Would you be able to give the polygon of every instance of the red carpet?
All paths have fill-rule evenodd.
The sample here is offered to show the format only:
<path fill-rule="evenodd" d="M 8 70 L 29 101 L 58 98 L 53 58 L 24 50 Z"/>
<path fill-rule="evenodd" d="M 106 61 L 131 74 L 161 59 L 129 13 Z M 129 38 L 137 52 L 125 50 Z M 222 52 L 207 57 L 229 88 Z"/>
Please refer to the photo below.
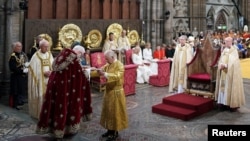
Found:
<path fill-rule="evenodd" d="M 213 100 L 209 98 L 205 98 L 184 93 L 180 93 L 182 94 L 176 94 L 166 97 L 163 98 L 162 103 L 152 106 L 152 112 L 155 113 L 159 114 L 176 118 L 181 119 L 186 121 L 196 117 L 210 111 L 214 108 L 214 104 Z"/>

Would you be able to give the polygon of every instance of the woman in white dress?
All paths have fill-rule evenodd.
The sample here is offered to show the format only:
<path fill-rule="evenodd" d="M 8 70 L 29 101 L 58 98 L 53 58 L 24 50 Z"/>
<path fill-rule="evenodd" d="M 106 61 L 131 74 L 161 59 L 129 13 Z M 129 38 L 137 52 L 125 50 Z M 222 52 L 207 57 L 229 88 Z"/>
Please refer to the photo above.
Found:
<path fill-rule="evenodd" d="M 148 63 L 151 70 L 153 74 L 153 75 L 157 75 L 158 73 L 158 65 L 157 63 L 158 59 L 153 59 L 153 54 L 151 46 L 151 43 L 147 42 L 149 43 L 146 43 L 145 48 L 143 50 L 143 54 L 144 62 Z"/>
<path fill-rule="evenodd" d="M 140 49 L 139 47 L 135 47 L 133 50 L 132 59 L 133 63 L 137 65 L 138 65 L 137 72 L 137 80 L 136 78 L 137 83 L 141 84 L 146 83 L 150 82 L 149 81 L 149 76 L 153 74 L 151 70 L 150 69 L 149 65 L 143 61 L 142 57 L 138 54 L 140 54 Z"/>

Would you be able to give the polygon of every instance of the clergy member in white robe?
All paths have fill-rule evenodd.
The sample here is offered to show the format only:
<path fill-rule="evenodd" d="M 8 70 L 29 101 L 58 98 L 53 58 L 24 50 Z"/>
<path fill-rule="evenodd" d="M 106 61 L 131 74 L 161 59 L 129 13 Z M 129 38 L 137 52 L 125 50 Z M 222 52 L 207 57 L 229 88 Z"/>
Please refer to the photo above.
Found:
<path fill-rule="evenodd" d="M 118 43 L 118 49 L 122 49 L 127 50 L 131 49 L 131 45 L 127 36 L 126 35 L 126 30 L 123 30 L 120 37 L 119 37 L 117 41 Z"/>
<path fill-rule="evenodd" d="M 118 48 L 117 40 L 116 42 L 115 40 L 114 33 L 110 32 L 112 33 L 109 33 L 109 38 L 106 40 L 105 41 L 103 48 L 103 50 L 101 51 L 106 52 L 108 50 L 112 50 L 116 51 Z"/>
<path fill-rule="evenodd" d="M 30 61 L 28 76 L 28 102 L 29 114 L 34 118 L 38 119 L 40 114 L 41 108 L 43 101 L 44 95 L 46 91 L 47 84 L 49 76 L 52 71 L 53 56 L 49 50 L 49 42 L 43 39 L 43 40 L 39 42 L 39 46 L 40 48 L 32 57 Z"/>
<path fill-rule="evenodd" d="M 238 51 L 236 46 L 233 46 L 233 41 L 232 37 L 228 37 L 224 39 L 225 43 L 225 48 L 221 54 L 220 61 L 219 59 L 216 81 L 215 99 L 219 105 L 219 107 L 223 110 L 229 109 L 231 112 L 235 111 L 242 106 L 245 105 L 245 98 L 243 84 L 242 75 L 239 57 L 238 55 Z"/>
<path fill-rule="evenodd" d="M 109 50 L 113 50 L 116 54 L 117 52 L 118 60 L 122 62 L 122 59 L 120 49 L 119 51 L 118 46 L 117 39 L 115 39 L 115 36 L 113 32 L 111 32 L 109 33 L 109 37 L 106 41 L 105 39 L 104 45 L 102 51 L 104 53 Z"/>
<path fill-rule="evenodd" d="M 125 64 L 125 51 L 131 49 L 131 45 L 129 40 L 127 36 L 126 35 L 126 30 L 123 30 L 120 37 L 119 36 L 117 41 L 118 47 L 118 51 L 120 51 L 120 55 L 119 53 L 118 56 L 119 54 L 118 59 L 119 60 L 124 64 Z"/>
<path fill-rule="evenodd" d="M 181 93 L 184 92 L 187 87 L 187 80 L 186 82 L 187 76 L 187 68 L 186 64 L 190 62 L 193 57 L 193 51 L 191 46 L 187 43 L 186 44 L 187 38 L 185 35 L 183 35 L 179 37 L 179 44 L 177 44 L 173 58 L 170 58 L 171 61 L 172 59 L 172 64 L 170 77 L 169 92 L 173 92 L 177 91 L 177 93 Z"/>
<path fill-rule="evenodd" d="M 146 83 L 150 82 L 149 81 L 149 76 L 151 76 L 153 74 L 151 70 L 150 71 L 150 67 L 147 64 L 146 62 L 146 65 L 142 58 L 139 54 L 141 53 L 139 53 L 140 51 L 140 47 L 135 47 L 133 50 L 132 59 L 133 63 L 137 65 L 138 65 L 137 72 L 137 77 L 136 79 L 137 83 L 141 84 Z"/>

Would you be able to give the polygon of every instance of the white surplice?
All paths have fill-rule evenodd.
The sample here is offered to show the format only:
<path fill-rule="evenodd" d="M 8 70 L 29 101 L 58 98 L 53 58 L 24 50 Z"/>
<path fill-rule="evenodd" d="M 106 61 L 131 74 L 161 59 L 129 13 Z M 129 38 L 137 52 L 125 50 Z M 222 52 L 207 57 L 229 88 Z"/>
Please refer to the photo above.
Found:
<path fill-rule="evenodd" d="M 189 44 L 186 44 L 182 47 L 179 43 L 176 47 L 174 55 L 171 59 L 173 63 L 171 68 L 170 81 L 169 88 L 169 92 L 174 92 L 176 89 L 178 94 L 179 93 L 184 92 L 187 87 L 187 81 L 186 83 L 187 75 L 187 69 L 186 64 L 190 62 L 193 57 L 193 53 L 192 48 Z"/>
<path fill-rule="evenodd" d="M 45 94 L 48 80 L 48 79 L 49 78 L 44 76 L 44 72 L 48 71 L 52 71 L 52 64 L 54 59 L 51 53 L 52 52 L 41 53 L 41 51 L 39 49 L 32 57 L 30 61 L 28 76 L 28 100 L 29 114 L 33 117 L 38 119 L 40 114 L 41 107 L 43 102 L 44 94 Z"/>

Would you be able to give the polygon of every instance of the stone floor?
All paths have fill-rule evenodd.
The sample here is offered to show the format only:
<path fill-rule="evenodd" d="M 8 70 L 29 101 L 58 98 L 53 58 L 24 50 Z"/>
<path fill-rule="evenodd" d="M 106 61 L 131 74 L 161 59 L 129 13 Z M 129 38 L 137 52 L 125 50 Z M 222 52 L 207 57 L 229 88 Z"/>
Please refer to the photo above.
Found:
<path fill-rule="evenodd" d="M 242 107 L 236 112 L 232 112 L 226 111 L 222 112 L 216 109 L 208 113 L 207 113 L 188 121 L 184 121 L 177 119 L 152 113 L 151 109 L 154 104 L 159 104 L 164 96 L 172 95 L 168 93 L 168 87 L 155 87 L 145 84 L 136 86 L 136 94 L 134 95 L 127 96 L 127 105 L 129 120 L 129 128 L 119 132 L 119 136 L 117 141 L 207 141 L 207 126 L 213 124 L 250 124 L 250 79 L 244 79 L 244 87 L 246 98 L 246 105 Z M 6 93 L 1 92 L 0 107 L 0 141 L 51 141 L 54 139 L 48 135 L 40 136 L 34 133 L 36 126 L 36 120 L 31 118 L 27 113 L 27 105 L 24 106 L 22 110 L 18 111 L 8 107 L 7 104 L 8 101 Z M 81 130 L 77 135 L 69 139 L 63 139 L 66 141 L 105 141 L 100 137 L 105 131 L 99 124 L 101 109 L 102 97 L 102 93 L 93 90 L 92 98 L 93 114 L 92 120 L 81 124 Z M 6 86 L 1 86 L 1 89 L 5 89 Z"/>

